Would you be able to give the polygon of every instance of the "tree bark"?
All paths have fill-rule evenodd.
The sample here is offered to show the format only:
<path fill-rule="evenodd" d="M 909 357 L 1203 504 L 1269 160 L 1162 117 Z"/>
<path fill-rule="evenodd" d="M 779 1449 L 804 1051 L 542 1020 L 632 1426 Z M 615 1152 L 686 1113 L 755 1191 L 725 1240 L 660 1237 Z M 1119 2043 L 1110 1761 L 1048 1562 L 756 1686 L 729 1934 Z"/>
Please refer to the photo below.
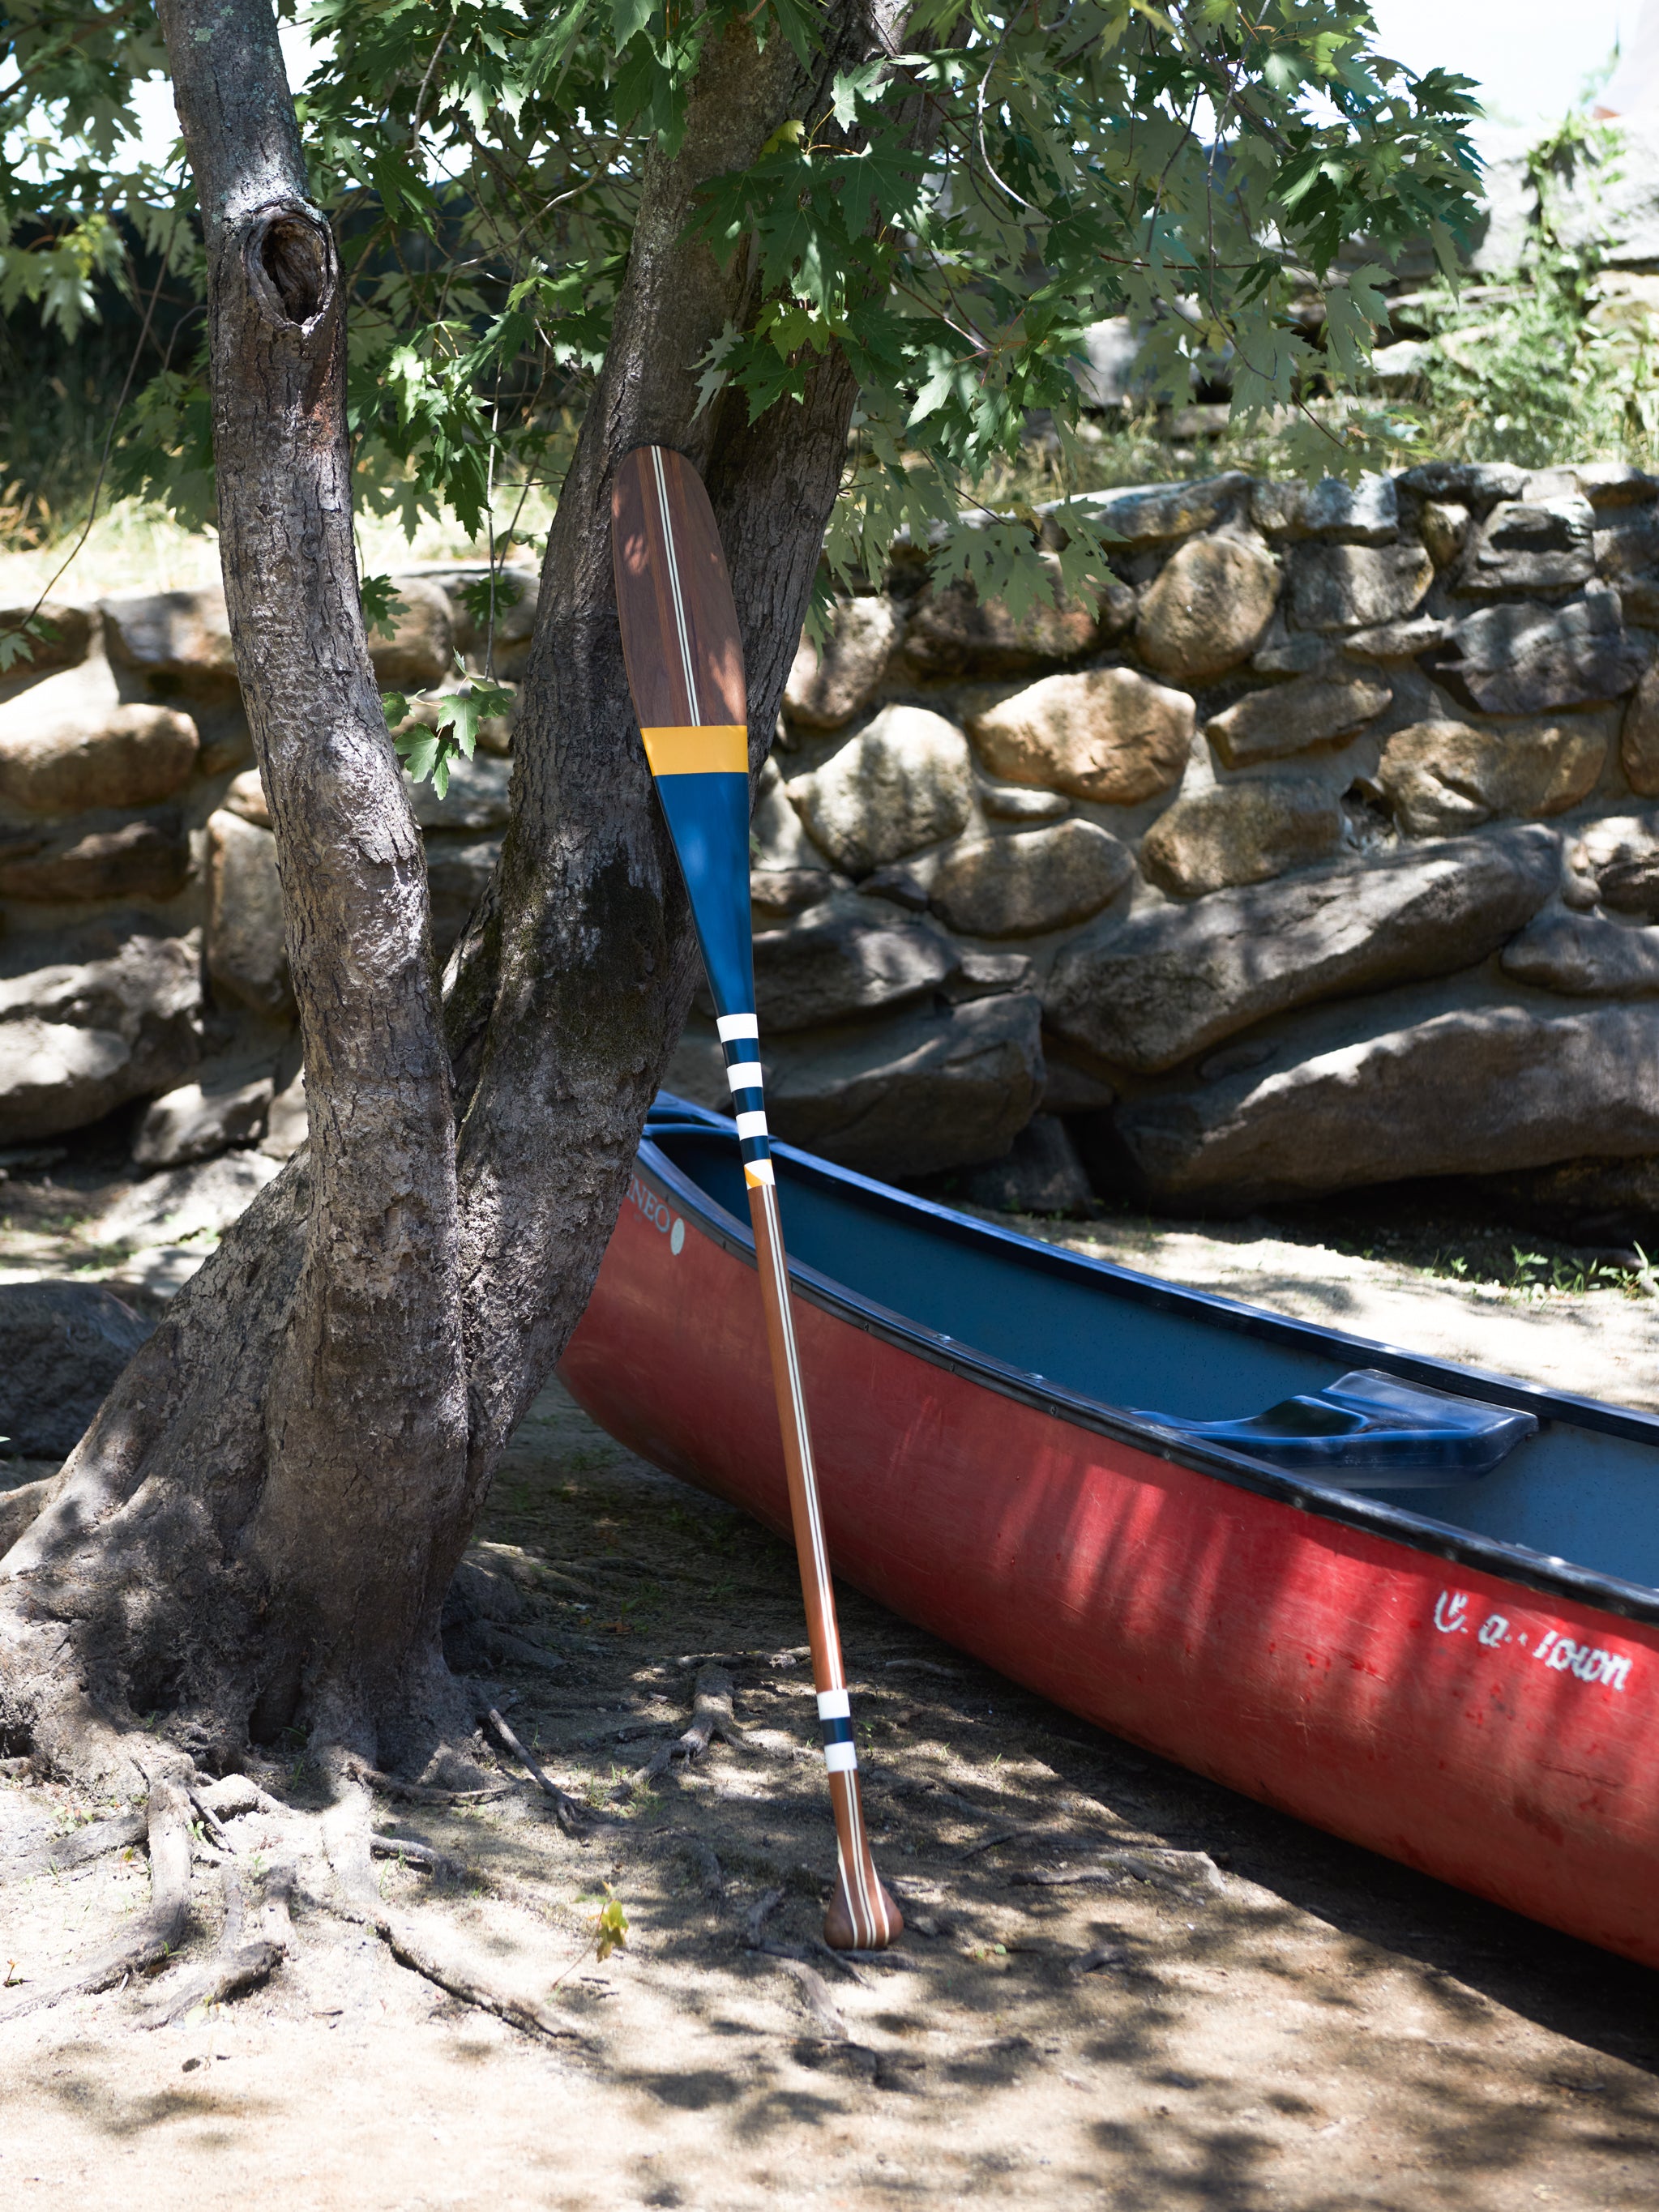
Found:
<path fill-rule="evenodd" d="M 130 1713 L 162 1708 L 176 1740 L 211 1765 L 292 1720 L 381 1765 L 410 1765 L 455 1716 L 436 1641 L 437 1610 L 501 1450 L 579 1320 L 621 1203 L 644 1115 L 683 1022 L 697 964 L 688 911 L 633 721 L 611 590 L 609 487 L 621 454 L 642 441 L 677 446 L 703 471 L 721 530 L 749 662 L 751 764 L 765 758 L 843 464 L 855 382 L 837 351 L 817 362 L 805 399 L 750 422 L 738 395 L 698 412 L 694 365 L 724 327 L 757 305 L 745 256 L 724 267 L 684 236 L 698 189 L 716 172 L 747 162 L 782 121 L 823 114 L 832 74 L 894 40 L 895 9 L 847 0 L 823 10 L 826 51 L 809 74 L 780 38 L 763 51 L 738 23 L 704 56 L 678 154 L 651 155 L 612 341 L 550 531 L 532 659 L 520 696 L 510 827 L 498 882 L 451 964 L 446 1035 L 430 951 L 421 843 L 382 721 L 364 639 L 352 552 L 337 271 L 331 238 L 308 204 L 269 0 L 161 0 L 161 13 L 207 232 L 223 566 L 237 658 L 277 841 L 312 1115 L 312 1144 L 234 1228 L 117 1386 L 33 1527 L 0 1562 L 0 1729 L 80 1773 L 115 1772 Z"/>
<path fill-rule="evenodd" d="M 274 829 L 312 1113 L 308 1173 L 289 1178 L 289 1203 L 305 1192 L 303 1247 L 258 1336 L 258 1364 L 216 1410 L 201 1394 L 225 1388 L 223 1323 L 258 1310 L 262 1255 L 224 1253 L 140 1360 L 101 1449 L 92 1449 L 8 1571 L 61 1617 L 106 1702 L 131 1703 L 145 1669 L 131 1646 L 155 1644 L 178 1586 L 216 1580 L 235 1587 L 245 1618 L 229 1634 L 223 1600 L 173 1646 L 195 1681 L 144 1682 L 143 1694 L 216 1704 L 210 1734 L 281 1725 L 303 1706 L 313 1725 L 375 1759 L 380 1734 L 442 1684 L 435 1634 L 465 1486 L 466 1411 L 459 1322 L 453 1115 L 420 837 L 380 709 L 361 612 L 352 532 L 343 295 L 332 234 L 308 200 L 292 104 L 269 0 L 162 0 L 161 14 L 207 244 L 212 393 L 223 575 L 243 696 Z M 132 1611 L 82 1551 L 94 1530 L 104 1569 L 155 1549 L 158 1515 L 177 1549 L 135 1639 Z M 198 1460 L 204 1425 L 218 1431 L 206 1482 Z M 181 1493 L 198 1505 L 188 1533 L 178 1524 Z"/>

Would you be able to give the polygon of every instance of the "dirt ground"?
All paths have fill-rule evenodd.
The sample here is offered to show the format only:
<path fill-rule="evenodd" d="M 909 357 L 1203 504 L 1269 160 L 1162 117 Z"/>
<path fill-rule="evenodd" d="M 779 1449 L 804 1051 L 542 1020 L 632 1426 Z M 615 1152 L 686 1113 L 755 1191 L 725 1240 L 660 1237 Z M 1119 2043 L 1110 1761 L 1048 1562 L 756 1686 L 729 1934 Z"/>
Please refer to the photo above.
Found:
<path fill-rule="evenodd" d="M 1113 1741 L 846 1590 L 842 1615 L 876 1853 L 910 1923 L 888 1962 L 840 1968 L 815 1947 L 832 1850 L 792 1554 L 740 1516 L 650 1469 L 595 1429 L 555 1385 L 528 1417 L 496 1484 L 478 1556 L 512 1599 L 511 1633 L 553 1653 L 556 1667 L 491 1662 L 495 1701 L 557 1781 L 612 1818 L 576 1841 L 506 1756 L 481 1750 L 503 1793 L 456 1808 L 382 1802 L 383 1832 L 440 1850 L 460 1874 L 381 1863 L 383 1894 L 551 2006 L 569 2033 L 535 2039 L 450 1998 L 336 1912 L 326 1863 L 301 1860 L 291 1954 L 262 1989 L 170 2027 L 139 2025 L 168 1977 L 0 2027 L 0 2205 L 142 2209 L 190 2199 L 287 2208 L 963 2207 L 973 2204 L 1217 2212 L 1650 2208 L 1659 2195 L 1659 1994 L 1654 1977 L 1343 1844 Z M 1605 1290 L 1550 1297 L 1443 1279 L 1249 1226 L 1221 1235 L 1106 1222 L 1066 1232 L 1116 1258 L 1353 1328 L 1645 1403 L 1659 1370 L 1659 1302 Z M 110 1809 L 21 1775 L 0 1782 L 0 1970 L 15 1988 L 77 1955 L 148 1897 L 141 1854 L 6 1882 L 6 1861 Z M 700 1665 L 726 1669 L 745 1739 L 630 1793 L 627 1778 L 686 1726 Z M 181 1978 L 216 1935 L 220 1876 L 204 1837 Z M 256 1810 L 226 1827 L 240 1863 L 254 1870 L 285 1848 L 282 1818 Z M 24 1204 L 14 1213 L 13 1273 L 70 1261 Z M 296 1808 L 319 1802 L 299 1745 L 256 1778 Z M 608 1883 L 629 1917 L 628 1946 L 599 1964 L 590 1936 Z M 79 1265 L 137 1284 L 145 1261 L 81 1249 Z"/>

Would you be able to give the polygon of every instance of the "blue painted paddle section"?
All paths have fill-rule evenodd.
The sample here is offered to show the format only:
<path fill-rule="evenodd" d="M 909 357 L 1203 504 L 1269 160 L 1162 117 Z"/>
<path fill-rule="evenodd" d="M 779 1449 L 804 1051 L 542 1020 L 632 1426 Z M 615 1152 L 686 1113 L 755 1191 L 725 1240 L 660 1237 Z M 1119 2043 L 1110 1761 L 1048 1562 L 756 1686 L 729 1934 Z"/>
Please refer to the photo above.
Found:
<path fill-rule="evenodd" d="M 659 774 L 655 785 L 690 896 L 697 936 L 718 1016 L 754 1014 L 755 1000 L 749 884 L 750 783 L 745 771 Z"/>

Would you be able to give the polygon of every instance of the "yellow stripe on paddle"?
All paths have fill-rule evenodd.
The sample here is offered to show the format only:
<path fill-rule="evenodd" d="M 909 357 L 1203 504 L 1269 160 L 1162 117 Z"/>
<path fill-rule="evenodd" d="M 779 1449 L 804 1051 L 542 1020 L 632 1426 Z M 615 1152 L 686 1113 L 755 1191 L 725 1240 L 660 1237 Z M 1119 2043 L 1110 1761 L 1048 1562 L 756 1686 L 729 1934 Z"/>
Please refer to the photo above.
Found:
<path fill-rule="evenodd" d="M 745 726 L 707 726 L 643 727 L 641 733 L 653 776 L 722 772 L 748 774 L 748 732 Z"/>

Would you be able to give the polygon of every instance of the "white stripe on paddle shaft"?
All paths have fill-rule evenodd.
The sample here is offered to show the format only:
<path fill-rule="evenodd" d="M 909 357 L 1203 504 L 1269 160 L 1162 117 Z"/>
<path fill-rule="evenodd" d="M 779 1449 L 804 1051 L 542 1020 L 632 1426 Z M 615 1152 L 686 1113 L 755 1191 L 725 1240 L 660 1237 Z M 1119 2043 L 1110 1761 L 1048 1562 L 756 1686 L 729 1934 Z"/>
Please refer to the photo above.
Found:
<path fill-rule="evenodd" d="M 791 1401 L 807 1506 L 810 1548 L 827 1644 L 826 1662 L 833 1679 L 823 1691 L 846 1693 L 833 1595 L 820 1513 L 817 1482 L 793 1328 L 790 1295 L 775 1191 L 769 1183 L 763 1188 L 777 1304 L 781 1318 Z M 830 1768 L 832 1790 L 838 1781 L 846 1792 L 852 1863 L 848 1869 L 842 1854 L 843 1883 L 860 1949 L 879 1946 L 886 1921 L 870 1890 L 871 1860 L 863 1826 L 856 1765 L 850 1771 Z"/>
<path fill-rule="evenodd" d="M 844 1857 L 842 1868 L 856 1936 L 860 1934 L 860 1912 L 867 1932 L 855 1948 L 869 1949 L 880 1948 L 885 1931 L 885 1915 L 878 1910 L 876 1899 L 871 1895 L 867 1871 L 874 1873 L 862 1822 L 860 1792 L 855 1770 L 846 1778 L 849 1837 L 853 1850 L 852 1880 L 847 1880 Z"/>
<path fill-rule="evenodd" d="M 729 1087 L 734 1094 L 740 1090 L 753 1089 L 759 1090 L 763 1087 L 763 1073 L 762 1064 L 758 1060 L 731 1063 L 726 1069 Z"/>
<path fill-rule="evenodd" d="M 663 532 L 666 548 L 668 576 L 689 705 L 689 723 L 696 726 L 702 722 L 678 565 L 678 558 L 661 449 L 653 446 L 650 449 Z"/>
<path fill-rule="evenodd" d="M 757 1014 L 749 1012 L 717 1017 L 717 1032 L 721 1043 L 742 1040 L 758 1039 Z"/>
<path fill-rule="evenodd" d="M 809 1546 L 829 1649 L 825 1657 L 832 1678 L 823 1688 L 845 1687 L 835 1614 L 833 1592 L 820 1514 L 817 1486 L 793 1328 L 790 1295 L 775 1188 L 770 1182 L 762 1187 L 762 1201 L 769 1228 L 769 1242 L 777 1307 L 780 1316 L 793 1419 L 802 1469 L 808 1522 Z"/>

